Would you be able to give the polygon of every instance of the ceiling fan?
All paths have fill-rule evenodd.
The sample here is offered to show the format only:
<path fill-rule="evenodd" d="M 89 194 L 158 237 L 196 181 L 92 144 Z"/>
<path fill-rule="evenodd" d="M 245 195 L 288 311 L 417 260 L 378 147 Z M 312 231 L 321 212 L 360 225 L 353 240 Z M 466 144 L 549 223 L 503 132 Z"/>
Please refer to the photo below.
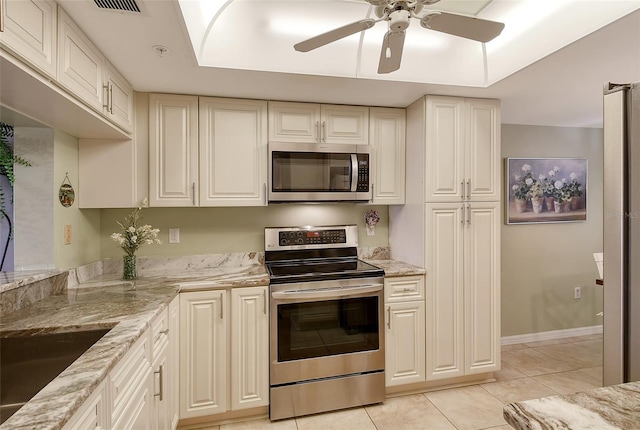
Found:
<path fill-rule="evenodd" d="M 410 18 L 418 19 L 423 28 L 429 29 L 485 43 L 497 37 L 502 31 L 504 27 L 503 23 L 442 11 L 426 9 L 425 7 L 436 3 L 440 0 L 364 0 L 375 7 L 375 14 L 379 19 L 368 18 L 357 21 L 319 35 L 298 43 L 294 47 L 296 51 L 307 52 L 356 33 L 371 28 L 378 22 L 388 21 L 388 29 L 383 41 L 378 69 L 378 74 L 385 74 L 398 70 L 400 66 L 406 30 L 410 23 Z"/>

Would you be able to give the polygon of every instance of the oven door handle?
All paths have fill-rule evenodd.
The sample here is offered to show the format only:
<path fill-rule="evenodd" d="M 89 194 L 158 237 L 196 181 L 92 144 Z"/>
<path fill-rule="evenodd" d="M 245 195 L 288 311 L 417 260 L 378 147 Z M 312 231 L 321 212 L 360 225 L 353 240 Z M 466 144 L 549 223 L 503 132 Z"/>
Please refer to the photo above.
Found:
<path fill-rule="evenodd" d="M 358 294 L 362 294 L 375 293 L 383 290 L 383 284 L 368 284 L 360 286 L 343 288 L 333 288 L 313 290 L 306 291 L 302 290 L 275 292 L 271 294 L 273 299 L 282 300 L 316 299 L 321 298 L 336 298 Z"/>

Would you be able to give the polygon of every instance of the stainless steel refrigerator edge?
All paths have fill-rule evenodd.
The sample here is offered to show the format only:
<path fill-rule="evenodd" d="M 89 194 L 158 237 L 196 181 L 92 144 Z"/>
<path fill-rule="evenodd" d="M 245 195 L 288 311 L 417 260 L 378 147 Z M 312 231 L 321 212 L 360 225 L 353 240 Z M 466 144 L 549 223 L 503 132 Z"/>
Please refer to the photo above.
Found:
<path fill-rule="evenodd" d="M 603 382 L 605 386 L 626 382 L 640 380 L 640 82 L 632 84 L 605 84 L 603 102 L 604 118 L 604 188 L 603 208 L 604 212 L 603 247 L 604 309 Z"/>

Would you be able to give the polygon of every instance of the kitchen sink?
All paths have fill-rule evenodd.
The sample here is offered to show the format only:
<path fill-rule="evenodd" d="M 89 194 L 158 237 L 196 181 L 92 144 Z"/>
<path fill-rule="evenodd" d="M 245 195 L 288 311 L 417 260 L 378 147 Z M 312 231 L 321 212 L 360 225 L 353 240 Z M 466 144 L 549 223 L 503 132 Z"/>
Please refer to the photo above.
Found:
<path fill-rule="evenodd" d="M 110 329 L 98 329 L 100 330 L 81 331 L 0 338 L 0 424 L 4 422 L 101 338 L 107 333 Z"/>

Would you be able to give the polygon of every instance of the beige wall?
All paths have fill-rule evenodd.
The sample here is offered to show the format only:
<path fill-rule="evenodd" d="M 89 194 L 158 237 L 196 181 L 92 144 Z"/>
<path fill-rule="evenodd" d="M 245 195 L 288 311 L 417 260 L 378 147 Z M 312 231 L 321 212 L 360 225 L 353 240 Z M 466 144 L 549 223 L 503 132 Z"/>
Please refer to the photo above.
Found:
<path fill-rule="evenodd" d="M 602 288 L 594 284 L 598 274 L 592 253 L 602 251 L 602 214 L 603 146 L 601 129 L 548 127 L 517 125 L 502 125 L 502 158 L 528 158 L 586 158 L 588 162 L 588 206 L 587 221 L 564 223 L 513 225 L 502 224 L 502 336 L 508 336 L 598 325 L 603 321 L 596 314 L 602 310 Z M 573 299 L 575 286 L 582 286 L 582 299 Z"/>
<path fill-rule="evenodd" d="M 264 207 L 212 208 L 148 208 L 143 211 L 143 222 L 160 229 L 161 245 L 146 245 L 141 248 L 137 255 L 158 255 L 171 256 L 234 252 L 264 251 L 264 227 L 275 226 L 357 224 L 359 229 L 359 245 L 363 247 L 388 245 L 388 208 L 384 206 L 371 206 L 355 204 L 331 204 L 325 205 L 309 204 L 303 205 L 283 204 Z M 111 233 L 118 231 L 117 221 L 122 221 L 131 210 L 127 209 L 103 209 L 101 213 L 101 243 L 100 254 L 102 258 L 122 256 L 122 251 L 110 238 Z M 375 236 L 367 236 L 364 221 L 364 213 L 369 209 L 378 210 L 381 219 L 376 228 Z M 180 228 L 180 244 L 168 244 L 168 228 Z"/>
<path fill-rule="evenodd" d="M 86 210 L 79 210 L 76 194 L 76 201 L 69 207 L 65 207 L 60 204 L 58 197 L 58 191 L 68 172 L 71 183 L 77 194 L 78 188 L 78 139 L 56 129 L 54 137 L 54 171 L 52 187 L 54 215 L 53 230 L 55 262 L 55 268 L 68 269 L 100 259 L 100 210 L 96 209 Z M 71 225 L 72 231 L 72 240 L 70 245 L 64 245 L 64 225 Z"/>

